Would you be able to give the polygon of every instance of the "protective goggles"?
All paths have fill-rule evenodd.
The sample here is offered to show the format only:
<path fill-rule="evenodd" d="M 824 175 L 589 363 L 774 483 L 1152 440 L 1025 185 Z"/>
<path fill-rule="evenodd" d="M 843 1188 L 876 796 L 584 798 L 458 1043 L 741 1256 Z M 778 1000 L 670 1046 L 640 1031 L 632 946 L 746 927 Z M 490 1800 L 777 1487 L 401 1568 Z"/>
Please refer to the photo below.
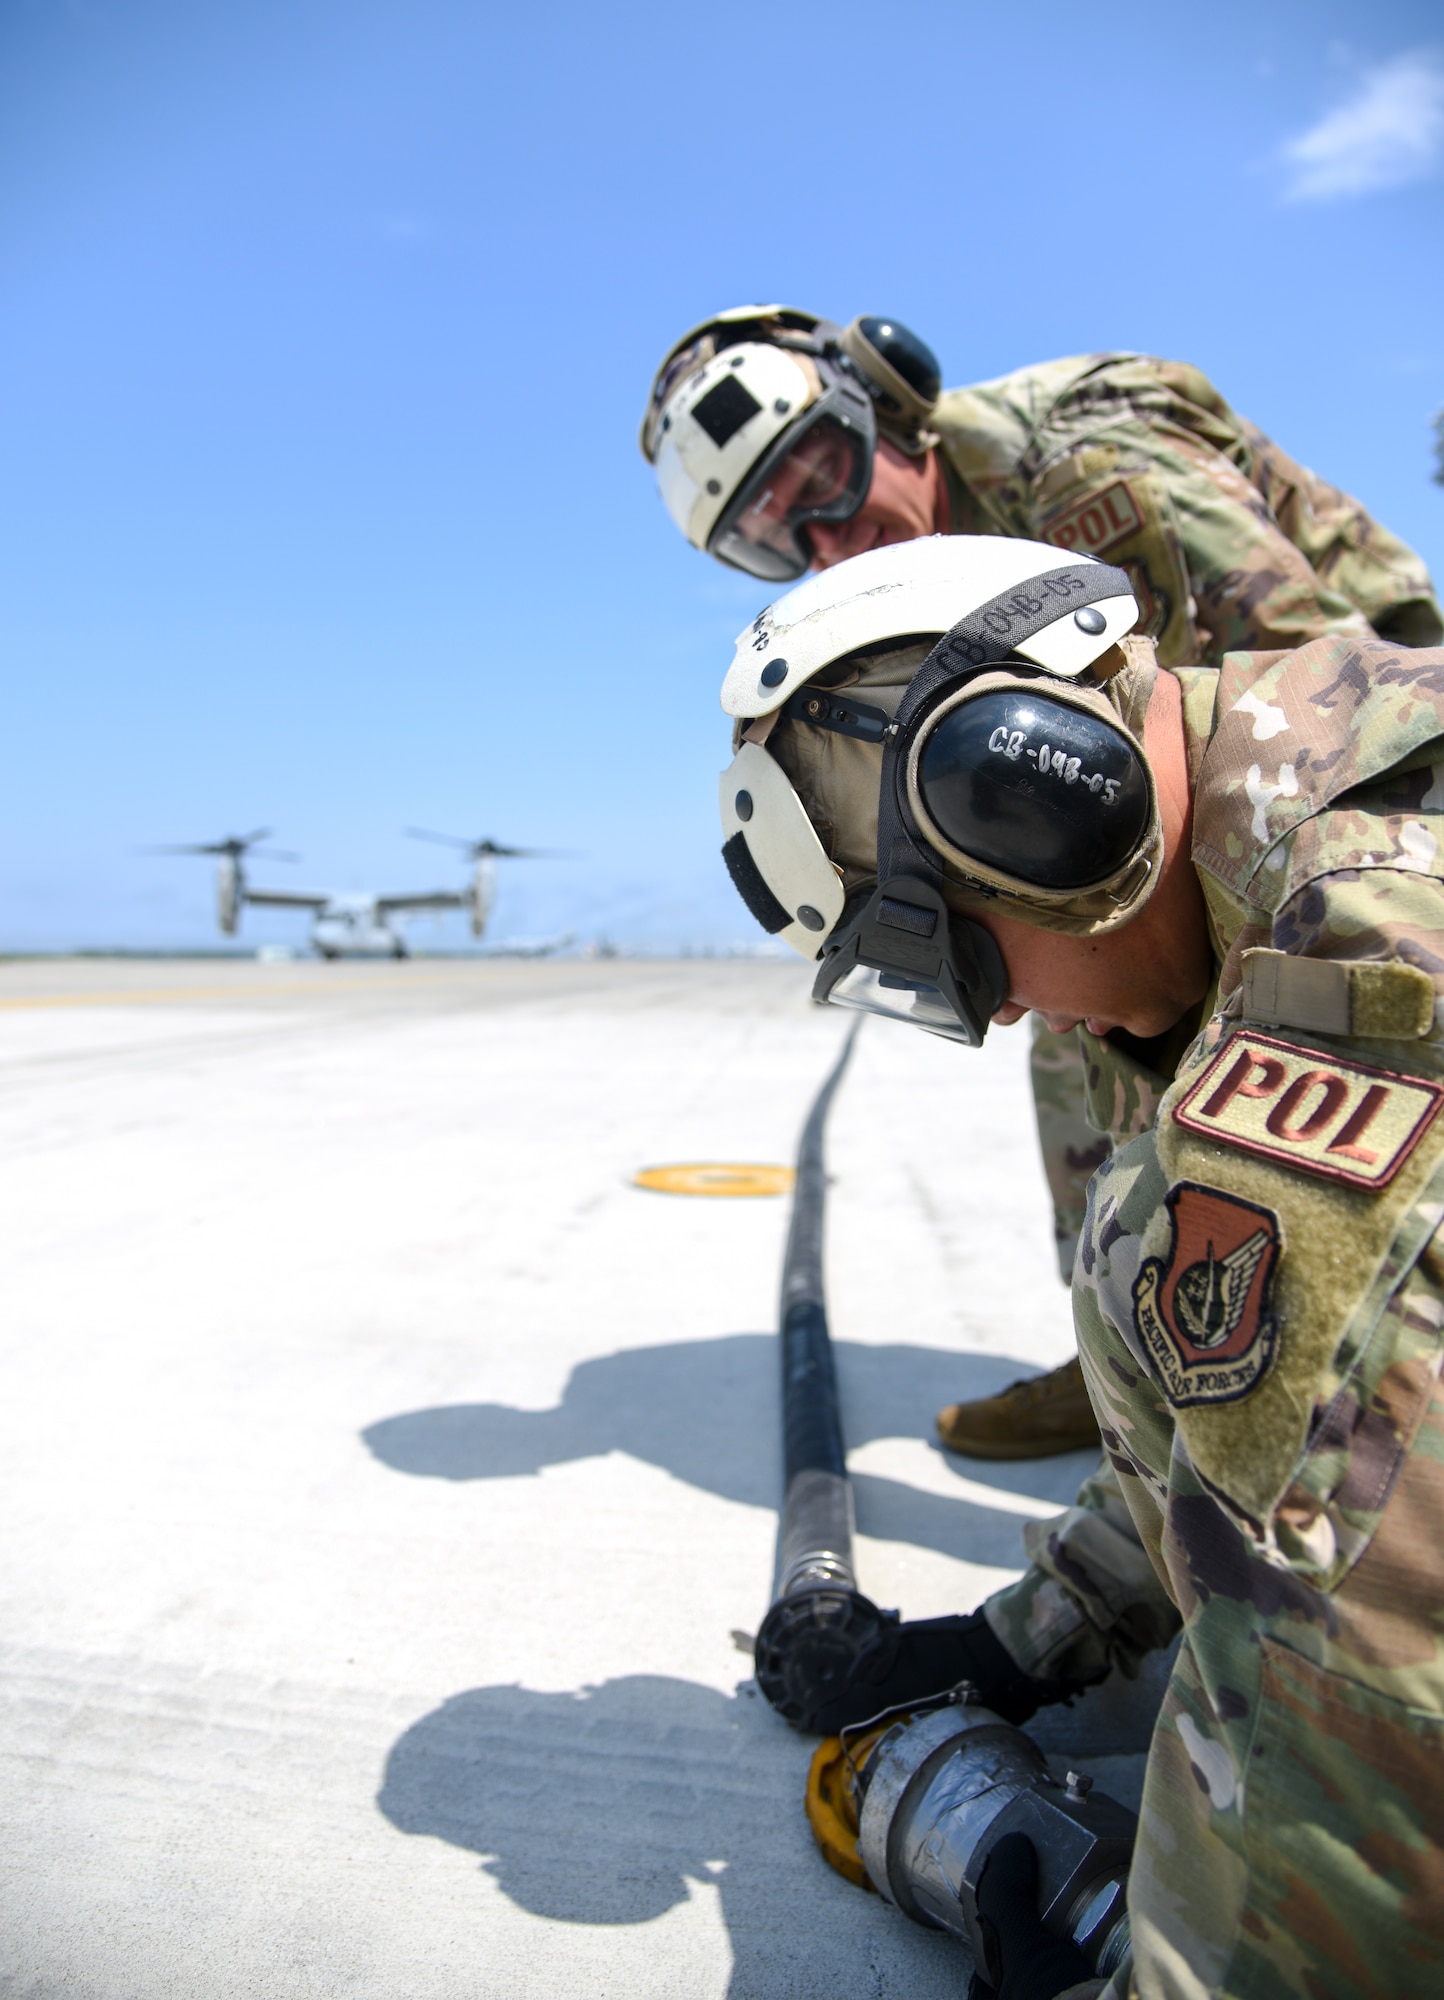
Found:
<path fill-rule="evenodd" d="M 849 899 L 790 780 L 759 742 L 744 742 L 721 787 L 727 861 L 735 883 L 764 927 L 820 963 L 813 998 L 886 1015 L 975 1047 L 1007 994 L 1007 970 L 988 930 L 950 906 L 959 893 L 1043 927 L 1092 935 L 1116 928 L 1136 914 L 1156 883 L 1161 840 L 1153 779 L 1141 746 L 1098 688 L 1006 656 L 1012 644 L 1058 619 L 1060 594 L 1086 632 L 1103 626 L 1089 605 L 1127 594 L 1127 577 L 1101 563 L 1062 569 L 979 607 L 944 636 L 910 681 L 894 714 L 810 684 L 789 694 L 781 713 L 796 723 L 880 745 L 876 886 Z"/>
<path fill-rule="evenodd" d="M 871 400 L 860 384 L 821 356 L 813 360 L 822 384 L 821 394 L 752 466 L 721 514 L 707 542 L 707 552 L 766 581 L 789 582 L 804 576 L 814 559 L 804 531 L 811 521 L 843 521 L 855 515 L 869 492 L 876 441 L 876 420 Z"/>
<path fill-rule="evenodd" d="M 941 892 L 920 877 L 894 876 L 874 890 L 827 952 L 813 987 L 813 999 L 881 1015 L 974 1047 L 982 1044 L 991 1017 L 1007 998 L 1008 978 L 997 944 L 981 926 L 949 910 Z"/>

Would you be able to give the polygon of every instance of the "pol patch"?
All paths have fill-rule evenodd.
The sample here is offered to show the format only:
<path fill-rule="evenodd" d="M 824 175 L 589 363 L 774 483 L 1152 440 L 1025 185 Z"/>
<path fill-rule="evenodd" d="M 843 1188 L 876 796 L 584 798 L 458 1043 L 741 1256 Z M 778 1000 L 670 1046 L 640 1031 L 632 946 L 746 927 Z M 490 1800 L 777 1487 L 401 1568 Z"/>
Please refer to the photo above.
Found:
<path fill-rule="evenodd" d="M 1400 1170 L 1444 1104 L 1444 1087 L 1436 1082 L 1316 1052 L 1243 1027 L 1226 1041 L 1173 1111 L 1174 1122 L 1199 1135 L 1287 1165 L 1301 1172 L 1373 1191 L 1387 1185 Z"/>
<path fill-rule="evenodd" d="M 1250 1393 L 1271 1366 L 1277 1347 L 1278 1323 L 1269 1309 L 1275 1268 L 1282 1245 L 1280 1221 L 1274 1211 L 1200 1184 L 1182 1181 L 1169 1190 L 1166 1199 L 1172 1238 L 1166 1257 L 1145 1259 L 1134 1287 L 1135 1323 L 1141 1340 L 1153 1360 L 1169 1402 L 1176 1408 L 1233 1401 Z"/>
<path fill-rule="evenodd" d="M 1095 556 L 1133 535 L 1143 526 L 1144 516 L 1127 482 L 1119 478 L 1101 491 L 1089 491 L 1054 514 L 1043 524 L 1043 537 L 1049 544 Z"/>

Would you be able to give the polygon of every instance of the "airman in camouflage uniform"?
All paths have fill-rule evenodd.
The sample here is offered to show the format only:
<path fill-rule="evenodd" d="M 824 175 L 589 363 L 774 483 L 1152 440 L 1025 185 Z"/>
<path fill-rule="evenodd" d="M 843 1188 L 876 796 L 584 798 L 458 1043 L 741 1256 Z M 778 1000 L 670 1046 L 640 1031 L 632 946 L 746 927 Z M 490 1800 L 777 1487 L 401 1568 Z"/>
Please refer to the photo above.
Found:
<path fill-rule="evenodd" d="M 1142 610 L 1138 630 L 1155 637 L 1162 664 L 1216 663 L 1229 651 L 1299 645 L 1325 632 L 1376 633 L 1410 646 L 1439 644 L 1444 632 L 1427 570 L 1418 557 L 1347 495 L 1300 466 L 1230 406 L 1197 368 L 1137 354 L 1101 354 L 1054 361 L 942 396 L 932 418 L 946 466 L 952 531 L 1018 535 L 1099 556 L 1128 571 Z"/>
<path fill-rule="evenodd" d="M 1208 1995 L 1391 1996 L 1436 1991 L 1444 1908 L 1444 1460 L 1444 1091 L 1444 1039 L 1436 999 L 1444 987 L 1444 657 L 1335 637 L 1277 658 L 1233 655 L 1219 672 L 1180 672 L 1196 785 L 1193 848 L 1220 972 L 1209 1019 L 1169 1079 L 1090 1043 L 1092 1111 L 1120 1148 L 1094 1179 L 1073 1288 L 1080 1352 L 1116 1478 L 1093 1483 L 1069 1516 L 1034 1529 L 1034 1570 L 986 1606 L 992 1630 L 1033 1675 L 1088 1678 L 1106 1658 L 1128 1662 L 1166 1637 L 1119 1500 L 1179 1613 L 1184 1635 L 1150 1758 L 1130 1894 L 1135 1968 L 1108 1991 L 1192 2000 Z"/>
<path fill-rule="evenodd" d="M 1198 369 L 1141 355 L 1115 354 L 1067 358 L 943 395 L 933 416 L 947 472 L 953 530 L 1026 536 L 1097 555 L 1129 572 L 1141 609 L 1139 630 L 1154 636 L 1162 665 L 1217 662 L 1228 652 L 1296 645 L 1329 632 L 1388 635 L 1410 646 L 1437 645 L 1444 634 L 1428 571 L 1418 557 L 1353 499 L 1299 465 L 1230 407 Z M 1036 1020 L 1030 1065 L 1037 1122 L 1061 1274 L 1067 1283 L 1083 1220 L 1088 1177 L 1108 1155 L 1110 1141 L 1089 1124 L 1084 1107 L 1083 1053 L 1072 1035 L 1059 1038 Z M 1030 1384 L 980 1405 L 949 1407 L 938 1418 L 944 1440 L 966 1449 L 1018 1431 L 1032 1448 L 1072 1449 L 1089 1435 L 1069 1363 L 1047 1385 L 1060 1419 L 1046 1437 L 1048 1404 Z"/>
<path fill-rule="evenodd" d="M 1218 660 L 1228 651 L 1295 645 L 1326 633 L 1387 634 L 1409 645 L 1435 645 L 1444 634 L 1427 570 L 1417 556 L 1348 496 L 1301 467 L 1230 407 L 1198 369 L 1137 354 L 1062 359 L 943 396 L 935 414 L 954 530 L 1024 535 L 1100 556 L 1129 572 L 1142 613 L 1139 629 L 1154 636 L 1164 666 Z M 1081 1051 L 1074 1036 L 1057 1037 L 1036 1021 L 1031 1066 L 1035 1109 L 1061 1273 L 1067 1282 L 1083 1219 L 1088 1177 L 1108 1154 L 1109 1142 L 1086 1120 Z M 1088 1437 L 1087 1418 L 1077 1406 L 1075 1364 L 1067 1364 L 1049 1382 L 1045 1401 L 1031 1384 L 977 1406 L 952 1406 L 939 1415 L 944 1440 L 967 1449 L 1016 1432 L 1031 1447 L 1071 1448 Z M 1061 1417 L 1044 1437 L 1050 1403 Z"/>
<path fill-rule="evenodd" d="M 1031 1569 L 983 1606 L 990 1632 L 1050 1700 L 1183 1635 L 1150 1755 L 1129 1893 L 1134 1959 L 1108 1983 L 1103 2000 L 1206 2000 L 1223 1995 L 1372 2000 L 1437 1992 L 1444 1915 L 1444 1135 L 1444 653 L 1337 635 L 1283 653 L 1230 655 L 1219 668 L 1176 669 L 1193 812 L 1190 860 L 1202 892 L 1214 978 L 1200 1011 L 1152 1045 L 1081 1031 L 1090 1121 L 1116 1149 L 1093 1176 L 1072 1288 L 1080 1353 L 1108 1459 L 1065 1515 L 1027 1528 Z M 784 720 L 767 739 L 850 889 L 875 872 L 877 751 Z M 866 661 L 847 684 L 888 710 L 927 647 Z M 1135 649 L 1109 695 L 1136 735 L 1161 672 Z"/>
<path fill-rule="evenodd" d="M 1327 633 L 1387 636 L 1412 647 L 1444 640 L 1444 622 L 1424 563 L 1355 501 L 1302 467 L 1232 409 L 1200 370 L 1128 352 L 1066 358 L 944 394 L 921 417 L 927 428 L 892 431 L 880 409 L 880 454 L 936 455 L 942 484 L 936 513 L 910 530 L 1024 536 L 1100 557 L 1127 570 L 1142 610 L 1139 630 L 1154 637 L 1162 665 L 1217 664 L 1228 651 L 1296 646 Z M 1083 1054 L 1074 1035 L 1054 1036 L 1037 1020 L 1030 1064 L 1039 1137 L 1052 1203 L 1060 1275 L 1067 1284 L 1084 1215 L 1087 1181 L 1111 1150 L 1108 1136 L 1088 1123 L 1084 1107 Z M 1023 1456 L 1074 1449 L 1097 1439 L 1076 1361 L 979 1403 L 950 1406 L 939 1415 L 940 1434 L 951 1447 L 990 1456 Z M 767 307 L 758 321 L 735 324 L 719 340 L 768 338 Z M 811 532 L 819 563 L 838 560 L 820 523 Z M 879 512 L 880 541 L 899 539 L 898 521 Z M 855 520 L 868 521 L 870 493 Z"/>

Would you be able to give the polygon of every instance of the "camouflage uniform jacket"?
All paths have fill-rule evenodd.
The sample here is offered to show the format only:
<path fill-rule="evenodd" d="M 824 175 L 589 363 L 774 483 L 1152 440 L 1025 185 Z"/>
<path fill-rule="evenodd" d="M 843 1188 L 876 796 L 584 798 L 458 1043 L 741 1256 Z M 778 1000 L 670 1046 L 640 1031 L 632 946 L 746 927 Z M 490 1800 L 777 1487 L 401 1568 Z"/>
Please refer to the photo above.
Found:
<path fill-rule="evenodd" d="M 1038 1536 L 1035 1572 L 989 1601 L 989 1620 L 1025 1665 L 1076 1664 L 1103 1640 L 1127 1658 L 1129 1569 L 1141 1546 L 1182 1617 L 1183 1637 L 1150 1753 L 1130 1894 L 1135 1956 L 1108 1999 L 1203 2000 L 1205 1996 L 1401 1996 L 1438 1992 L 1444 1888 L 1444 1402 L 1444 1027 L 1444 656 L 1334 637 L 1273 658 L 1232 656 L 1219 672 L 1181 671 L 1194 780 L 1193 851 L 1220 971 L 1212 1012 L 1168 1080 L 1093 1044 L 1095 1105 L 1123 1144 L 1094 1178 L 1073 1290 L 1080 1353 L 1116 1478 L 1100 1512 L 1082 1504 Z M 1121 1489 L 1137 1541 L 1107 1516 Z"/>
<path fill-rule="evenodd" d="M 1134 354 L 1107 354 L 1061 359 L 943 395 L 934 417 L 947 472 L 954 530 L 1030 537 L 1105 558 L 1129 571 L 1142 609 L 1140 629 L 1155 637 L 1163 665 L 1216 663 L 1230 650 L 1295 646 L 1329 632 L 1377 633 L 1412 646 L 1440 644 L 1444 625 L 1424 563 L 1354 500 L 1301 467 L 1232 409 L 1197 368 Z"/>
<path fill-rule="evenodd" d="M 1129 353 L 1068 358 L 946 394 L 935 417 L 949 478 L 953 523 L 958 530 L 1028 536 L 1102 557 L 1127 569 L 1141 604 L 1140 629 L 1155 637 L 1164 666 L 1217 662 L 1226 652 L 1294 646 L 1333 631 L 1365 635 L 1369 627 L 1408 645 L 1435 645 L 1444 638 L 1439 609 L 1424 563 L 1354 500 L 1301 467 L 1234 411 L 1196 368 Z M 1057 1038 L 1035 1022 L 1031 1078 L 1041 1150 L 1052 1199 L 1060 1275 L 1068 1282 L 1091 1174 L 1108 1155 L 1108 1142 L 1087 1128 L 1076 1038 Z"/>

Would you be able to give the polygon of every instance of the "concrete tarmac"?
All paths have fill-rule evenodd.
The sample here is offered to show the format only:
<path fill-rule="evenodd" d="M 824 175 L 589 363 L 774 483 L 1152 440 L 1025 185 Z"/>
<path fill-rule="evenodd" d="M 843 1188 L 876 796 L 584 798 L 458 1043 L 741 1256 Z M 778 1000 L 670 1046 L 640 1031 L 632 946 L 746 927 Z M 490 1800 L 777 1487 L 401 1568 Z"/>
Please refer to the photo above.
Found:
<path fill-rule="evenodd" d="M 744 1645 L 769 1601 L 780 1477 L 774 1324 L 787 1199 L 692 1199 L 633 1188 L 638 1168 L 689 1160 L 785 1162 L 851 1017 L 809 1006 L 805 968 L 778 962 L 418 962 L 399 964 L 87 962 L 0 964 L 4 1251 L 0 1807 L 0 1992 L 17 2000 L 504 2000 L 960 1996 L 970 1971 L 962 1951 L 833 1876 L 813 1848 L 800 1805 L 811 1742 L 784 1727 L 756 1694 Z M 1064 1358 L 1072 1346 L 1026 1094 L 1024 1029 L 996 1033 L 978 1054 L 876 1020 L 866 1024 L 829 1128 L 829 1298 L 857 1496 L 862 1588 L 913 1617 L 969 1608 L 1022 1565 L 1021 1526 L 1067 1503 L 1089 1458 L 994 1467 L 945 1457 L 929 1440 L 934 1409 Z M 1135 1791 L 1148 1704 L 1106 1690 L 1048 1728 L 1117 1792 Z"/>

